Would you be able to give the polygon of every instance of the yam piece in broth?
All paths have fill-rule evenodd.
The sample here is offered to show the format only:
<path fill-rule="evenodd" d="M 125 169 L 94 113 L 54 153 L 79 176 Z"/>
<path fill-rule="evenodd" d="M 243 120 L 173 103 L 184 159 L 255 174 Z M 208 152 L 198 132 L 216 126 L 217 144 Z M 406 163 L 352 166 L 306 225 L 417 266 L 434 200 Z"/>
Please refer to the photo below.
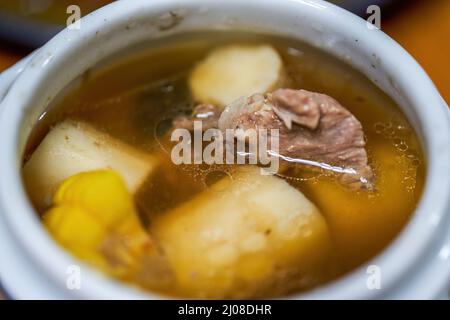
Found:
<path fill-rule="evenodd" d="M 195 105 L 187 84 L 189 72 L 213 48 L 226 44 L 268 43 L 277 49 L 282 58 L 289 81 L 285 87 L 315 91 L 332 96 L 356 116 L 362 124 L 366 136 L 369 161 L 375 173 L 375 191 L 352 191 L 337 183 L 335 177 L 324 173 L 313 172 L 301 167 L 291 168 L 279 175 L 309 198 L 324 216 L 331 233 L 333 250 L 330 258 L 308 280 L 303 278 L 257 292 L 246 298 L 269 297 L 307 290 L 332 280 L 350 271 L 374 256 L 389 244 L 404 227 L 417 205 L 423 189 L 426 164 L 417 138 L 412 128 L 393 100 L 381 91 L 364 76 L 333 57 L 296 40 L 274 36 L 240 32 L 215 32 L 178 35 L 136 49 L 139 53 L 128 53 L 87 73 L 54 103 L 40 120 L 30 137 L 25 159 L 33 152 L 53 124 L 68 118 L 83 120 L 125 142 L 161 157 L 163 169 L 151 176 L 135 197 L 143 222 L 148 226 L 154 217 L 178 206 L 208 188 L 225 173 L 233 172 L 236 168 L 231 166 L 184 165 L 176 167 L 171 162 L 166 137 L 172 118 L 190 112 Z M 197 295 L 178 291 L 176 284 L 169 281 L 165 284 L 146 288 L 172 295 Z M 242 297 L 237 293 L 226 298 Z M 133 279 L 128 279 L 138 285 L 144 285 Z"/>

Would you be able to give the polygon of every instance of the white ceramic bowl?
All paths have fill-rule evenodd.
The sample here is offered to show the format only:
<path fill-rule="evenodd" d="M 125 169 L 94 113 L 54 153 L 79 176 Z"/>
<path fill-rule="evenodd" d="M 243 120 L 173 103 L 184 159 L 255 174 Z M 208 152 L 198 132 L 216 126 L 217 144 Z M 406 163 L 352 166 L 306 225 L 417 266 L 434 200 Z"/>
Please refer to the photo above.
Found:
<path fill-rule="evenodd" d="M 450 123 L 447 107 L 433 84 L 418 64 L 396 43 L 380 31 L 367 28 L 365 21 L 331 4 L 317 0 L 230 0 L 226 1 L 194 0 L 156 0 L 150 1 L 128 0 L 114 3 L 84 18 L 80 30 L 64 30 L 20 66 L 13 68 L 0 77 L 0 90 L 9 90 L 1 103 L 0 126 L 0 249 L 1 282 L 8 293 L 14 298 L 162 298 L 154 294 L 145 293 L 107 278 L 85 266 L 82 269 L 82 290 L 68 290 L 66 284 L 68 266 L 82 264 L 62 250 L 46 233 L 25 195 L 20 173 L 21 159 L 25 143 L 30 131 L 53 97 L 78 76 L 104 58 L 117 51 L 139 42 L 185 31 L 224 29 L 249 29 L 299 38 L 338 57 L 358 69 L 397 101 L 416 130 L 423 144 L 427 159 L 427 175 L 425 191 L 418 207 L 408 225 L 392 244 L 370 262 L 335 282 L 306 293 L 291 296 L 291 298 L 385 298 L 441 298 L 448 285 L 450 270 Z M 373 264 L 379 266 L 382 272 L 382 289 L 370 291 L 366 285 L 367 278 L 366 267 Z"/>

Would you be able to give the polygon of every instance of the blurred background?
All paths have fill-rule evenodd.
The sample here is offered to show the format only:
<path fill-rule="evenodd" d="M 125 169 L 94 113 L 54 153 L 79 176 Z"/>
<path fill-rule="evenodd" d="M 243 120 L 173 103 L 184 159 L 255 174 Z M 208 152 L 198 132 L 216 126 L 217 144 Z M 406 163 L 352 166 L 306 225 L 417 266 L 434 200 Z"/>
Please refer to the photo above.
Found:
<path fill-rule="evenodd" d="M 382 9 L 381 29 L 395 39 L 415 57 L 428 73 L 436 84 L 446 100 L 450 105 L 450 0 L 329 0 L 332 2 L 365 18 L 367 17 L 366 10 L 369 5 L 378 4 Z M 0 72 L 10 66 L 36 48 L 43 44 L 63 27 L 69 15 L 66 11 L 68 6 L 75 4 L 79 6 L 83 15 L 111 2 L 106 0 L 0 0 Z"/>

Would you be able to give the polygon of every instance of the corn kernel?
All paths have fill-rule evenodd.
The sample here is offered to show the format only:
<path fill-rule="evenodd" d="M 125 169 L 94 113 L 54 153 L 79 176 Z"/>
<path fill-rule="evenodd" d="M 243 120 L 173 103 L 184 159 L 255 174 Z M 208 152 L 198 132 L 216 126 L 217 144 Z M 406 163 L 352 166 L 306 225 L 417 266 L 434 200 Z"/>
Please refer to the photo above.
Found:
<path fill-rule="evenodd" d="M 150 253 L 153 248 L 149 236 L 143 229 L 136 214 L 131 194 L 129 193 L 123 180 L 114 170 L 100 170 L 77 174 L 64 181 L 57 191 L 54 197 L 54 206 L 44 216 L 44 224 L 56 240 L 75 255 L 110 274 L 121 277 L 127 277 L 139 267 L 139 263 L 144 254 Z"/>

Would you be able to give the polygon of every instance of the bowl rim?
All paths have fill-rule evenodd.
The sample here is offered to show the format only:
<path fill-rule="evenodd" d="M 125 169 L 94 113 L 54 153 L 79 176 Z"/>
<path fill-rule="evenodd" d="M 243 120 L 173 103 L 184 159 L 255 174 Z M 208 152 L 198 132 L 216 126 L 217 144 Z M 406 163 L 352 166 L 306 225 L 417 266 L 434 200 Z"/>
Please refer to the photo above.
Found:
<path fill-rule="evenodd" d="M 311 18 L 330 24 L 352 38 L 360 39 L 367 36 L 364 46 L 378 55 L 387 67 L 392 69 L 398 83 L 420 120 L 420 129 L 423 133 L 428 166 L 425 189 L 419 204 L 408 224 L 392 243 L 378 255 L 365 264 L 333 282 L 308 292 L 292 295 L 287 298 L 321 299 L 338 298 L 374 298 L 389 294 L 401 279 L 418 267 L 420 259 L 435 243 L 438 236 L 443 237 L 443 226 L 449 219 L 450 179 L 447 179 L 450 172 L 450 122 L 446 106 L 432 82 L 414 59 L 395 42 L 379 30 L 371 33 L 363 29 L 365 21 L 342 9 L 321 0 L 252 0 L 244 2 L 247 8 L 268 12 L 274 11 L 274 5 L 280 6 L 276 10 L 279 14 L 302 7 Z M 25 113 L 30 109 L 35 96 L 39 96 L 38 89 L 49 75 L 49 71 L 58 67 L 58 63 L 68 62 L 69 53 L 75 52 L 75 48 L 85 46 L 98 29 L 105 26 L 123 25 L 124 17 L 150 13 L 157 7 L 170 9 L 180 6 L 180 1 L 170 0 L 147 3 L 137 0 L 129 0 L 126 4 L 121 1 L 115 2 L 83 18 L 84 27 L 75 34 L 66 29 L 60 33 L 36 53 L 32 60 L 15 82 L 3 101 L 0 117 L 0 133 L 5 141 L 0 146 L 2 179 L 0 179 L 0 212 L 15 240 L 33 260 L 41 271 L 45 273 L 53 283 L 66 284 L 65 265 L 85 265 L 67 253 L 52 240 L 39 221 L 25 194 L 21 179 L 18 149 Z M 76 293 L 81 298 L 109 298 L 116 299 L 165 298 L 157 293 L 144 293 L 127 285 L 108 279 L 86 265 L 85 269 L 83 290 Z M 366 289 L 366 265 L 377 265 L 389 271 L 384 277 L 384 288 L 376 292 Z M 222 5 L 206 0 L 183 1 L 183 6 L 191 7 L 230 8 L 242 5 L 242 1 L 231 0 Z M 450 270 L 441 268 L 443 282 L 448 281 Z M 47 263 L 50 256 L 53 263 Z"/>

